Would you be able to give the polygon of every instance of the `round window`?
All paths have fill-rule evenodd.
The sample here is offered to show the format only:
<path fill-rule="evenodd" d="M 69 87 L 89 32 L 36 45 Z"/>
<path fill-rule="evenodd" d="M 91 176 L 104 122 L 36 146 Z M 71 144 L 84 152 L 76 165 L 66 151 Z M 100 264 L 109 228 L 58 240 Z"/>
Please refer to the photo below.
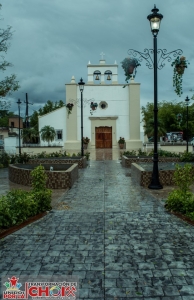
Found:
<path fill-rule="evenodd" d="M 102 101 L 99 103 L 99 107 L 102 109 L 107 109 L 108 107 L 108 103 L 106 101 Z"/>

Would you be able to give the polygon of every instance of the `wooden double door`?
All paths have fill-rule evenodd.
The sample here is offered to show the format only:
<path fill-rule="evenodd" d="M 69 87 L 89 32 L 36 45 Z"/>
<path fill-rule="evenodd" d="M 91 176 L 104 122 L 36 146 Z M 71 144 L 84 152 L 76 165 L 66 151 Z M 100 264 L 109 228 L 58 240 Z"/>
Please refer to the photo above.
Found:
<path fill-rule="evenodd" d="M 102 126 L 100 127 L 96 127 L 95 130 L 96 146 L 96 148 L 112 148 L 112 127 Z"/>

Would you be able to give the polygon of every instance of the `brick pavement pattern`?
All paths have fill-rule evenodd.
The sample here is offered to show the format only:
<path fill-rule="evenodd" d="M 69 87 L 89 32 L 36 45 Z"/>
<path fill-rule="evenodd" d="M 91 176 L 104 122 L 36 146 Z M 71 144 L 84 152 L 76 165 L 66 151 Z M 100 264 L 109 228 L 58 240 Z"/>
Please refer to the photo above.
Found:
<path fill-rule="evenodd" d="M 194 300 L 194 228 L 176 217 L 167 213 L 161 202 L 151 196 L 147 191 L 131 182 L 131 178 L 126 173 L 130 171 L 121 167 L 120 161 L 91 161 L 87 169 L 79 169 L 79 178 L 68 192 L 60 198 L 61 202 L 69 206 L 70 210 L 53 210 L 42 219 L 14 233 L 0 241 L 0 276 L 7 275 L 75 275 L 79 275 L 80 299 L 90 300 L 94 299 L 101 300 L 122 300 L 127 299 L 140 300 Z"/>

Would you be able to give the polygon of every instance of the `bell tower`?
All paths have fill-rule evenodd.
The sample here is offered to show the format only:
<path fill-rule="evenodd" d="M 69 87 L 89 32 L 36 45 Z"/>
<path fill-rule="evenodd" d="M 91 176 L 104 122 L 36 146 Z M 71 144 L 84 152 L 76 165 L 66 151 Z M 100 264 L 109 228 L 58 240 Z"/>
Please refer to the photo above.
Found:
<path fill-rule="evenodd" d="M 103 85 L 118 84 L 118 66 L 116 60 L 114 64 L 106 64 L 104 57 L 105 54 L 103 52 L 99 55 L 101 55 L 101 60 L 100 58 L 99 64 L 91 64 L 89 60 L 87 67 L 88 71 L 88 80 L 87 84 L 96 85 L 102 84 Z"/>

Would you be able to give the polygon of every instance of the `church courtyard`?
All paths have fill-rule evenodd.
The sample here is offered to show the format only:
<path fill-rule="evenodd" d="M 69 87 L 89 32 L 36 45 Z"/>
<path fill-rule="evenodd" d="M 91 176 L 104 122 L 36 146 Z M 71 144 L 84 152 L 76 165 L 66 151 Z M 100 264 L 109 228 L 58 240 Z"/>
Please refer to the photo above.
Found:
<path fill-rule="evenodd" d="M 163 201 L 148 190 L 137 185 L 131 181 L 130 170 L 122 167 L 119 158 L 119 149 L 116 154 L 111 154 L 107 151 L 99 150 L 97 158 L 90 160 L 86 169 L 80 169 L 78 179 L 71 189 L 56 196 L 58 208 L 56 207 L 41 219 L 0 240 L 0 276 L 15 276 L 28 275 L 32 276 L 45 275 L 56 275 L 60 276 L 73 275 L 78 276 L 79 282 L 79 299 L 116 300 L 124 299 L 163 300 L 189 300 L 194 299 L 194 227 L 190 225 L 173 215 L 166 212 Z"/>

